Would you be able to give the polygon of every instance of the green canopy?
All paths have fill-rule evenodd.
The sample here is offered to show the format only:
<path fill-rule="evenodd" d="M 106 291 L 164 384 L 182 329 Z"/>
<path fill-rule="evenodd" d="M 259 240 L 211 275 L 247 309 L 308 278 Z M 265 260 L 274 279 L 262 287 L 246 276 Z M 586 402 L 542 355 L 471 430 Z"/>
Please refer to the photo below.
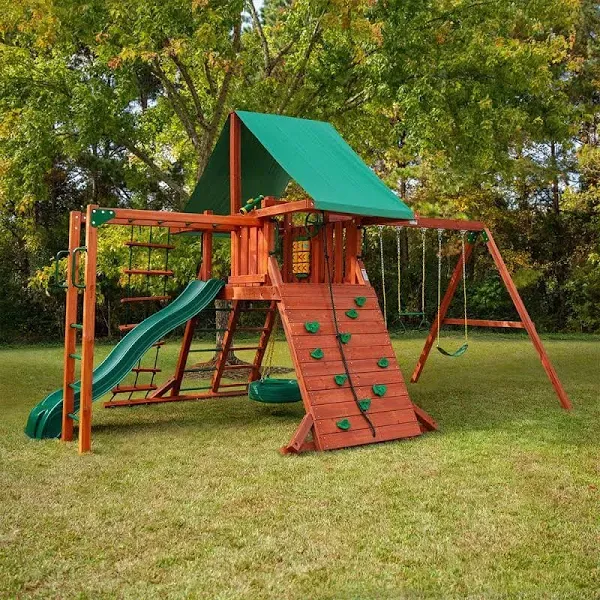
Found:
<path fill-rule="evenodd" d="M 317 209 L 335 212 L 400 219 L 413 219 L 415 214 L 375 175 L 329 123 L 274 115 L 236 111 L 241 121 L 242 203 L 259 195 L 281 197 L 291 178 L 311 196 Z M 206 168 L 184 211 L 198 213 L 211 209 L 216 214 L 229 214 L 229 120 L 222 132 Z"/>

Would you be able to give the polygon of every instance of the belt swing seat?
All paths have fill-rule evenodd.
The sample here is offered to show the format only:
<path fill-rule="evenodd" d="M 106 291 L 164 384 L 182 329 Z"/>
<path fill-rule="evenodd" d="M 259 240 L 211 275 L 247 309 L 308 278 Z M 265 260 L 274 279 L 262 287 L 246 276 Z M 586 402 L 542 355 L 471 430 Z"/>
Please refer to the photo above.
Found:
<path fill-rule="evenodd" d="M 468 331 L 467 308 L 466 277 L 465 254 L 465 236 L 467 232 L 461 229 L 461 253 L 463 292 L 463 304 L 464 326 L 464 343 L 457 349 L 453 352 L 449 352 L 440 346 L 440 336 L 441 320 L 440 316 L 441 298 L 442 241 L 444 230 L 438 228 L 438 275 L 437 298 L 437 330 L 436 349 L 443 355 L 449 357 L 459 357 L 465 354 L 468 348 Z"/>

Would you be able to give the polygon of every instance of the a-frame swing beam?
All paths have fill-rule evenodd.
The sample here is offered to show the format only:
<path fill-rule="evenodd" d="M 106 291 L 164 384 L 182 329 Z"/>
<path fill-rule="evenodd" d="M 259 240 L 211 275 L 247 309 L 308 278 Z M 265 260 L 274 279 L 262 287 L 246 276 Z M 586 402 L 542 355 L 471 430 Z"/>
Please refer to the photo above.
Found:
<path fill-rule="evenodd" d="M 486 244 L 504 284 L 519 315 L 521 321 L 500 321 L 470 320 L 471 324 L 475 326 L 522 328 L 526 330 L 540 358 L 543 367 L 559 399 L 561 406 L 567 410 L 571 409 L 572 405 L 545 350 L 541 340 L 506 266 L 499 250 L 489 229 L 485 228 Z M 466 242 L 465 247 L 465 254 L 460 256 L 453 273 L 437 314 L 433 322 L 428 336 L 411 378 L 412 383 L 417 382 L 422 372 L 437 335 L 438 318 L 442 324 L 454 324 L 458 321 L 462 324 L 462 320 L 447 319 L 446 314 L 462 277 L 463 269 L 463 260 L 468 262 L 473 250 L 474 242 Z"/>

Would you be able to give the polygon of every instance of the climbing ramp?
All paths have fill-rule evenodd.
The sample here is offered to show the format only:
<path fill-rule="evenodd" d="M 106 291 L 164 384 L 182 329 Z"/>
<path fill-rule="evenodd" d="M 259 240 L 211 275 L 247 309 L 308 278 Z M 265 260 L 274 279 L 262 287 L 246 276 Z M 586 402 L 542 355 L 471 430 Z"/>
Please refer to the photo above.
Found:
<path fill-rule="evenodd" d="M 437 428 L 435 422 L 411 401 L 385 326 L 374 289 L 369 285 L 332 284 L 333 306 L 329 286 L 324 284 L 279 283 L 280 300 L 278 306 L 295 366 L 306 412 L 305 417 L 289 445 L 283 448 L 283 452 L 298 452 L 311 449 L 329 450 L 418 436 L 424 431 Z M 334 305 L 338 324 L 339 336 L 336 329 L 333 310 Z M 357 395 L 352 392 L 351 382 Z"/>

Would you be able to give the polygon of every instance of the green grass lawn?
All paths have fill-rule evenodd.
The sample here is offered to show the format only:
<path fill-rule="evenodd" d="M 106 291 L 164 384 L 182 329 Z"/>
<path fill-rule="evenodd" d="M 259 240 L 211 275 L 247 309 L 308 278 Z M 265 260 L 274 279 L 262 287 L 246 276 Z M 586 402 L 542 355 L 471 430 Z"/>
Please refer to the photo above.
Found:
<path fill-rule="evenodd" d="M 217 598 L 280 599 L 515 598 L 599 598 L 600 590 L 600 344 L 598 338 L 547 341 L 547 349 L 576 408 L 570 415 L 563 411 L 527 338 L 492 335 L 475 337 L 465 357 L 453 360 L 433 353 L 419 384 L 409 388 L 413 399 L 437 419 L 442 431 L 415 439 L 327 453 L 282 457 L 277 450 L 290 438 L 304 411 L 299 405 L 269 407 L 240 398 L 107 410 L 95 405 L 92 454 L 78 457 L 76 444 L 28 440 L 22 432 L 29 410 L 61 381 L 61 347 L 35 347 L 0 350 L 0 598 Z M 423 342 L 413 337 L 394 341 L 405 376 L 409 375 Z M 277 344 L 277 364 L 290 364 L 284 342 Z M 166 366 L 175 364 L 176 345 L 166 346 Z"/>

